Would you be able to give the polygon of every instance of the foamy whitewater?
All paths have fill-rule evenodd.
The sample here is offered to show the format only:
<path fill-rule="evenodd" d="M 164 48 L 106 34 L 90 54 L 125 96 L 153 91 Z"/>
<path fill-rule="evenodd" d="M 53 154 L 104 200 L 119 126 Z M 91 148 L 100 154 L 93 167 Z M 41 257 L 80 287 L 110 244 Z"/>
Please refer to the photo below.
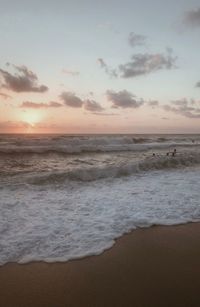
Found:
<path fill-rule="evenodd" d="M 199 190 L 200 168 L 200 135 L 81 135 L 0 135 L 0 261 L 1 265 L 10 262 L 26 263 L 32 261 L 43 261 L 50 262 L 61 261 L 99 254 L 114 244 L 115 239 L 128 232 L 139 227 L 149 227 L 153 225 L 170 225 L 200 221 L 200 194 Z M 177 152 L 173 158 L 172 153 L 175 148 Z"/>

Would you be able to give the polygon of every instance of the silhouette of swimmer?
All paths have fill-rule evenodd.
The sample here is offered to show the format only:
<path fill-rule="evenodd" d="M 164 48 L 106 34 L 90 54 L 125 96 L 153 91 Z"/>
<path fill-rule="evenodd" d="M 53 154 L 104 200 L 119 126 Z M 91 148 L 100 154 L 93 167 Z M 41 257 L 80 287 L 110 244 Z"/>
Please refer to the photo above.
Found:
<path fill-rule="evenodd" d="M 176 154 L 176 149 L 175 148 L 173 152 L 172 153 L 173 158 Z"/>
<path fill-rule="evenodd" d="M 153 153 L 152 156 L 155 156 L 155 153 Z"/>

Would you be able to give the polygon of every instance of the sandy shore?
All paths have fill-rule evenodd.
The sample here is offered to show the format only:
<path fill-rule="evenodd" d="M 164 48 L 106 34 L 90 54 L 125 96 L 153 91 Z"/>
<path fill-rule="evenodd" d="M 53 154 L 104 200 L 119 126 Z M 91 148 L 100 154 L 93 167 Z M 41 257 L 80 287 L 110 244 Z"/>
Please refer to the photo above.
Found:
<path fill-rule="evenodd" d="M 94 307 L 98 306 L 103 307 L 161 307 L 165 306 L 170 307 L 176 306 L 185 307 L 200 307 L 200 223 L 168 227 L 155 227 L 137 230 L 119 239 L 113 248 L 96 257 L 90 257 L 80 260 L 52 264 L 40 263 L 35 263 L 23 265 L 9 264 L 0 268 L 0 306 L 5 307 L 72 307 Z"/>

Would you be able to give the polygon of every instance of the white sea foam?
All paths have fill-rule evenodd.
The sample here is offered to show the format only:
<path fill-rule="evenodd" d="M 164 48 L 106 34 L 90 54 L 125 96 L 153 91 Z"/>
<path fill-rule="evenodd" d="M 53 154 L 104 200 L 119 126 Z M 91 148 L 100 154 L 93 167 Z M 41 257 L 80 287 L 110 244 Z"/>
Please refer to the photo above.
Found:
<path fill-rule="evenodd" d="M 200 221 L 200 201 L 199 184 L 200 168 L 188 168 L 175 170 L 155 171 L 117 179 L 105 179 L 81 184 L 76 182 L 67 186 L 58 184 L 50 188 L 47 186 L 19 185 L 2 186 L 0 202 L 1 211 L 0 224 L 0 264 L 11 262 L 23 263 L 33 261 L 45 261 L 50 262 L 67 260 L 100 253 L 114 244 L 114 240 L 126 232 L 139 227 L 148 227 L 159 224 L 169 225 L 182 223 Z"/>
<path fill-rule="evenodd" d="M 200 135 L 165 136 L 147 135 L 133 136 L 128 135 L 108 136 L 67 136 L 51 135 L 47 136 L 35 135 L 18 136 L 14 135 L 0 135 L 0 265 L 12 261 L 21 263 L 40 260 L 45 261 L 63 261 L 93 254 L 98 254 L 114 244 L 114 240 L 122 234 L 138 227 L 148 227 L 154 224 L 164 224 L 168 225 L 200 220 L 199 184 L 200 158 Z M 178 149 L 176 155 L 172 156 L 174 148 Z M 171 152 L 167 157 L 166 152 Z"/>

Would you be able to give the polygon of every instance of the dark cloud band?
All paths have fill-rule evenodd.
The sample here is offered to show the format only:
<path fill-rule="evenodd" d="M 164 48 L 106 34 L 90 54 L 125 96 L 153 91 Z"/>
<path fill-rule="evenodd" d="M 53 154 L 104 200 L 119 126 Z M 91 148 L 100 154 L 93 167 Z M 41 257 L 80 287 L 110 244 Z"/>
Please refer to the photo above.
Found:
<path fill-rule="evenodd" d="M 74 108 L 82 108 L 82 107 L 86 110 L 92 112 L 100 112 L 104 110 L 104 108 L 97 102 L 93 100 L 87 99 L 88 100 L 83 100 L 71 92 L 64 92 L 58 97 L 60 97 L 64 104 L 66 106 Z"/>
<path fill-rule="evenodd" d="M 141 99 L 136 98 L 136 96 L 129 92 L 125 90 L 117 92 L 116 92 L 109 90 L 106 92 L 107 98 L 108 100 L 112 102 L 112 107 L 115 108 L 137 108 L 143 105 L 144 101 Z"/>
<path fill-rule="evenodd" d="M 17 66 L 13 65 L 13 66 L 16 71 L 17 72 L 13 75 L 7 71 L 0 69 L 0 75 L 3 80 L 1 87 L 16 92 L 34 92 L 43 93 L 47 91 L 48 87 L 44 85 L 38 85 L 37 83 L 38 79 L 36 74 L 35 74 L 31 71 L 25 66 Z"/>
<path fill-rule="evenodd" d="M 134 54 L 128 62 L 124 64 L 120 64 L 117 69 L 111 69 L 105 62 L 102 58 L 98 59 L 98 61 L 100 65 L 109 76 L 116 77 L 120 76 L 122 78 L 133 78 L 138 76 L 150 74 L 150 73 L 165 69 L 168 70 L 175 68 L 176 68 L 176 63 L 177 57 L 173 56 L 172 51 L 169 47 L 165 53 L 154 53 L 156 54 L 142 53 Z"/>
<path fill-rule="evenodd" d="M 200 27 L 200 8 L 197 8 L 199 9 L 187 11 L 184 16 L 183 18 L 183 22 L 186 26 L 194 28 L 195 27 Z"/>
<path fill-rule="evenodd" d="M 175 64 L 177 58 L 172 55 L 170 50 L 166 52 L 168 53 L 164 54 L 159 54 L 161 53 L 153 54 L 147 54 L 149 53 L 141 54 L 137 54 L 133 55 L 130 61 L 126 63 L 119 66 L 120 73 L 122 78 L 128 78 L 135 77 L 148 74 L 159 70 L 165 69 L 169 70 L 176 67 Z"/>
<path fill-rule="evenodd" d="M 167 111 L 173 112 L 173 113 L 181 115 L 188 118 L 200 118 L 200 102 L 196 101 L 192 100 L 194 99 L 189 100 L 185 99 L 179 99 L 181 100 L 172 101 L 171 104 L 170 104 L 163 106 L 164 110 Z"/>
<path fill-rule="evenodd" d="M 63 104 L 56 102 L 52 101 L 48 103 L 37 103 L 29 101 L 25 101 L 27 102 L 23 102 L 20 107 L 23 108 L 41 109 L 42 108 L 56 108 L 63 107 Z"/>

